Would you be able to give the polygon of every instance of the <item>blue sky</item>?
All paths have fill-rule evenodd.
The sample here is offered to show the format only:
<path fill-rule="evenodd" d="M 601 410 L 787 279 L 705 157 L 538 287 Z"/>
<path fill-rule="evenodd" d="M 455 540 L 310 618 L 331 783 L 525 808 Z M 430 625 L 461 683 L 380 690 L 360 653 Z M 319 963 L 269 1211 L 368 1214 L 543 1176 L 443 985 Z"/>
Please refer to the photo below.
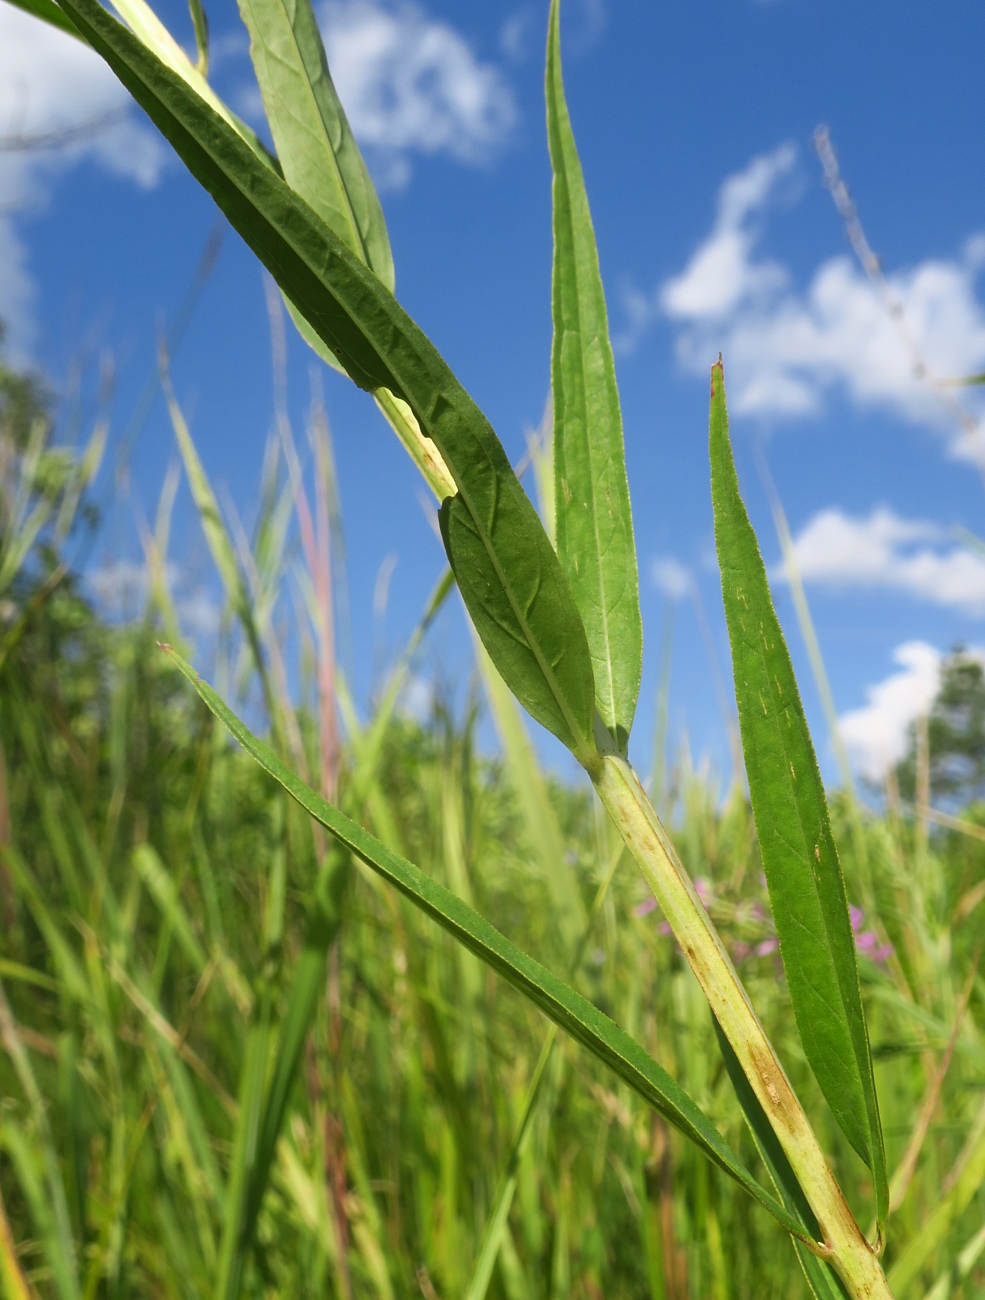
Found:
<path fill-rule="evenodd" d="M 635 757 L 647 769 L 661 627 L 674 615 L 671 733 L 723 768 L 728 756 L 714 674 L 729 670 L 713 554 L 706 443 L 708 366 L 723 351 L 740 479 L 762 543 L 825 770 L 835 772 L 786 586 L 760 465 L 766 463 L 787 513 L 847 740 L 858 769 L 875 777 L 898 750 L 907 722 L 932 698 L 939 655 L 958 642 L 985 646 L 985 562 L 961 545 L 957 529 L 985 534 L 977 395 L 960 394 L 968 412 L 963 428 L 931 385 L 913 376 L 914 354 L 941 378 L 985 369 L 985 200 L 978 162 L 985 121 L 979 71 L 985 15 L 978 4 L 849 4 L 840 0 L 698 0 L 678 6 L 566 0 L 563 16 L 568 97 L 593 209 L 617 355 L 640 561 L 646 654 Z M 331 0 L 319 9 L 338 87 L 380 187 L 395 255 L 398 297 L 437 343 L 518 461 L 547 398 L 550 345 L 550 186 L 541 94 L 546 4 Z M 101 354 L 115 365 L 114 436 L 118 440 L 154 367 L 155 332 L 177 312 L 216 217 L 211 206 L 92 54 L 0 3 L 0 260 L 0 304 L 12 357 L 33 361 L 63 390 L 80 356 L 88 392 Z M 443 561 L 413 468 L 365 395 L 325 375 L 345 513 L 357 692 L 370 690 L 374 643 L 392 650 L 412 626 Z M 259 267 L 230 233 L 174 361 L 174 381 L 211 477 L 247 519 L 255 506 L 272 405 L 269 332 Z M 134 510 L 152 512 L 175 444 L 159 402 L 133 450 L 130 496 L 112 506 L 93 562 L 93 589 L 106 595 L 138 552 Z M 896 321 L 855 260 L 810 142 L 817 124 L 826 122 L 898 311 Z M 232 4 L 210 5 L 215 86 L 237 109 L 260 124 L 245 39 Z M 207 610 L 212 580 L 198 528 L 183 496 L 173 550 L 191 624 Z M 458 609 L 448 610 L 422 666 L 462 681 L 469 647 Z M 300 422 L 308 401 L 311 357 L 296 338 L 290 343 L 290 405 Z M 96 123 L 99 129 L 53 150 L 12 150 L 9 139 Z M 191 40 L 186 9 L 170 0 L 158 10 L 181 41 Z M 384 626 L 373 612 L 373 587 L 395 557 Z"/>

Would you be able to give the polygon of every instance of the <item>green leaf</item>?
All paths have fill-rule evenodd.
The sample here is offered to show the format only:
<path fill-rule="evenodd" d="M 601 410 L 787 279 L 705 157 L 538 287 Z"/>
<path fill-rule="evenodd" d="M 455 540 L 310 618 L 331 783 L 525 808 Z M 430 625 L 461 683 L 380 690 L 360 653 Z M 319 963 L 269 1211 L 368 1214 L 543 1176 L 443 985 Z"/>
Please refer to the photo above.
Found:
<path fill-rule="evenodd" d="M 594 668 L 597 709 L 621 751 L 625 752 L 638 697 L 642 660 L 642 633 L 636 556 L 619 399 L 594 232 L 582 173 L 566 105 L 562 79 L 559 22 L 560 0 L 551 0 L 546 78 L 548 136 L 553 170 L 553 227 L 554 231 L 552 388 L 554 413 L 554 456 L 557 551 L 586 628 Z"/>
<path fill-rule="evenodd" d="M 594 684 L 585 633 L 560 571 L 543 528 L 527 498 L 523 498 L 536 525 L 518 529 L 498 527 L 500 511 L 496 492 L 489 497 L 485 517 L 470 510 L 461 492 L 444 500 L 439 515 L 441 534 L 458 587 L 477 631 L 498 672 L 527 711 L 575 751 L 586 755 L 594 752 L 591 721 L 594 704 Z M 555 623 L 540 616 L 536 605 L 548 605 L 567 615 L 570 601 L 570 616 Z M 536 544 L 541 554 L 527 552 L 527 543 Z M 489 543 L 497 530 L 499 535 L 496 549 Z"/>
<path fill-rule="evenodd" d="M 748 1124 L 758 1151 L 787 1210 L 797 1218 L 805 1235 L 818 1242 L 822 1237 L 816 1217 L 761 1104 L 758 1099 L 716 1017 L 712 1014 L 713 1025 L 728 1075 Z M 820 1300 L 844 1300 L 847 1294 L 841 1281 L 828 1264 L 807 1248 L 803 1242 L 794 1238 L 793 1243 L 806 1278 L 813 1294 Z"/>
<path fill-rule="evenodd" d="M 566 953 L 570 953 L 585 930 L 586 912 L 573 868 L 565 857 L 565 842 L 556 810 L 534 748 L 516 704 L 480 644 L 476 649 L 478 662 L 491 712 L 500 738 L 505 769 L 516 799 L 519 813 L 538 872 L 544 879 L 550 893 L 553 918 Z"/>
<path fill-rule="evenodd" d="M 272 720 L 279 723 L 279 711 L 264 659 L 259 630 L 252 601 L 217 500 L 172 387 L 166 368 L 162 363 L 160 381 L 196 508 L 209 549 L 221 577 L 229 602 L 242 625 L 262 682 L 265 700 Z"/>
<path fill-rule="evenodd" d="M 273 1075 L 265 1094 L 257 1129 L 256 1149 L 246 1188 L 242 1240 L 251 1243 L 306 1038 L 325 984 L 328 951 L 339 931 L 341 919 L 341 895 L 348 877 L 350 857 L 337 853 L 332 854 L 320 872 L 313 891 L 304 946 L 295 964 L 290 992 L 279 1027 L 276 1059 Z"/>
<path fill-rule="evenodd" d="M 285 180 L 315 211 L 359 259 L 392 291 L 394 280 L 392 253 L 379 200 L 335 89 L 328 67 L 321 36 L 310 0 L 239 0 L 240 11 L 251 37 L 251 54 L 267 117 Z"/>
<path fill-rule="evenodd" d="M 194 29 L 198 54 L 196 65 L 196 70 L 204 76 L 208 76 L 209 62 L 209 24 L 202 0 L 189 0 L 189 7 Z"/>
<path fill-rule="evenodd" d="M 240 12 L 251 36 L 251 54 L 268 121 L 285 179 L 357 256 L 392 290 L 394 286 L 394 268 L 387 231 L 379 200 L 332 81 L 322 41 L 310 0 L 240 0 Z M 290 300 L 287 307 L 301 336 L 326 363 L 341 371 L 341 364 Z"/>
<path fill-rule="evenodd" d="M 888 1207 L 888 1185 L 883 1140 L 844 881 L 828 815 L 826 799 L 789 655 L 771 600 L 767 576 L 754 533 L 739 492 L 729 438 L 722 361 L 712 368 L 710 449 L 715 531 L 745 761 L 753 811 L 794 1013 L 806 1055 L 837 1122 L 873 1174 L 879 1223 L 884 1221 Z"/>
<path fill-rule="evenodd" d="M 451 471 L 458 490 L 443 509 L 443 530 L 451 564 L 475 626 L 502 676 L 530 713 L 572 749 L 584 764 L 594 758 L 594 679 L 584 628 L 555 553 L 492 428 L 430 342 L 383 285 L 318 217 L 180 77 L 111 17 L 96 0 L 64 0 L 61 5 L 142 106 L 352 378 L 366 390 L 388 389 L 406 402 Z"/>
<path fill-rule="evenodd" d="M 57 28 L 80 39 L 83 39 L 75 26 L 53 0 L 7 0 L 13 5 Z"/>
<path fill-rule="evenodd" d="M 269 747 L 252 734 L 209 685 L 171 648 L 162 646 L 208 707 L 241 746 L 307 811 L 368 866 L 544 1012 L 550 1019 L 599 1059 L 765 1207 L 789 1231 L 802 1236 L 802 1229 L 793 1216 L 751 1175 L 690 1096 L 630 1037 L 590 1002 L 518 948 L 461 899 L 389 849 L 320 796 L 289 770 Z"/>
<path fill-rule="evenodd" d="M 201 69 L 193 64 L 183 48 L 177 42 L 146 0 L 112 0 L 113 7 L 144 47 L 152 53 L 183 80 L 190 89 L 232 127 L 266 165 L 276 169 L 278 165 L 254 131 L 230 110 L 213 89 Z"/>

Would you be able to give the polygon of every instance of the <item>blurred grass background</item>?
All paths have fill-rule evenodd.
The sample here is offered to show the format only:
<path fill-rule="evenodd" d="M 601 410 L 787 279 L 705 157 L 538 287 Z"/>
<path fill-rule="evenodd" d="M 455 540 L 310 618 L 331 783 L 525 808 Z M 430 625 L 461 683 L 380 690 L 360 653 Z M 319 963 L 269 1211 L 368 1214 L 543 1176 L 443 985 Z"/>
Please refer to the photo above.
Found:
<path fill-rule="evenodd" d="M 291 977 L 306 942 L 307 902 L 333 849 L 325 837 L 224 734 L 156 648 L 160 639 L 182 644 L 168 561 L 177 470 L 165 480 L 154 524 L 142 527 L 146 574 L 136 618 L 113 623 L 91 605 L 77 563 L 96 520 L 87 499 L 106 450 L 107 419 L 55 421 L 38 381 L 0 368 L 0 1283 L 9 1297 L 223 1296 L 661 1298 L 797 1297 L 807 1293 L 785 1234 L 716 1169 L 562 1035 L 548 1058 L 523 1144 L 515 1142 L 549 1026 L 537 1012 L 358 864 L 348 868 L 341 918 L 255 1230 L 240 1230 L 242 1163 L 256 1144 L 254 1098 L 276 1068 Z M 586 787 L 567 787 L 542 769 L 522 718 L 480 651 L 467 693 L 431 685 L 425 710 L 405 707 L 435 611 L 452 594 L 443 582 L 364 718 L 354 705 L 335 655 L 342 574 L 341 522 L 327 422 L 317 402 L 300 439 L 278 409 L 251 533 L 221 512 L 161 362 L 162 379 L 183 464 L 226 600 L 210 655 L 216 688 L 248 709 L 295 768 L 383 841 L 469 901 L 523 948 L 564 976 L 632 1033 L 716 1121 L 751 1169 L 759 1162 L 727 1080 L 703 996 Z M 855 924 L 894 1188 L 887 1263 L 895 1295 L 941 1300 L 985 1296 L 985 1039 L 985 986 L 977 970 L 985 913 L 985 809 L 936 752 L 943 732 L 919 728 L 910 759 L 878 814 L 845 790 L 832 798 Z M 789 1011 L 748 804 L 740 783 L 724 791 L 678 747 L 668 754 L 666 687 L 661 690 L 650 787 L 859 1215 L 871 1191 L 810 1078 Z M 491 754 L 477 740 L 481 712 L 492 714 L 500 744 Z M 504 1231 L 488 1253 L 495 1207 L 508 1207 Z M 515 1195 L 501 1198 L 514 1154 Z M 535 472 L 550 450 L 532 445 Z"/>

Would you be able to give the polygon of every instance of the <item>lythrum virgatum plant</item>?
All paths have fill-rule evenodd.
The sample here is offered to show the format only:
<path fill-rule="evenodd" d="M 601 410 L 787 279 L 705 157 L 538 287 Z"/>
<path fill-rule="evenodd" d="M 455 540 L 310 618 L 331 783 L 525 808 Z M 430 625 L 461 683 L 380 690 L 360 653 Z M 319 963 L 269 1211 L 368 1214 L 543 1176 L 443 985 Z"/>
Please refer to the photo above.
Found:
<path fill-rule="evenodd" d="M 560 739 L 580 763 L 652 891 L 711 1007 L 728 1070 L 774 1187 L 754 1178 L 692 1098 L 623 1031 L 565 983 L 518 949 L 461 899 L 384 846 L 293 772 L 176 654 L 173 661 L 238 741 L 336 841 L 311 904 L 311 934 L 296 975 L 275 1073 L 252 1069 L 242 1095 L 216 1294 L 235 1295 L 316 996 L 324 954 L 339 926 L 338 887 L 349 854 L 361 859 L 591 1051 L 743 1188 L 789 1233 L 816 1296 L 888 1297 L 891 1293 L 879 1261 L 889 1203 L 886 1161 L 845 887 L 812 743 L 756 541 L 739 492 L 730 448 L 722 360 L 711 368 L 710 451 L 715 528 L 749 789 L 791 1000 L 805 1056 L 834 1118 L 870 1172 L 874 1205 L 855 1209 L 874 1222 L 871 1239 L 862 1231 L 718 934 L 626 754 L 640 683 L 642 639 L 634 542 L 618 395 L 591 219 L 562 87 L 558 0 L 550 8 L 546 78 L 548 131 L 554 179 L 553 354 L 555 545 L 528 499 L 494 431 L 434 347 L 393 296 L 393 265 L 380 205 L 333 88 L 310 0 L 240 0 L 276 157 L 219 101 L 207 82 L 207 26 L 196 4 L 199 60 L 193 64 L 142 0 L 115 0 L 120 21 L 92 0 L 19 0 L 29 11 L 74 33 L 102 56 L 274 277 L 300 330 L 317 353 L 373 396 L 439 499 L 441 535 L 455 581 L 492 667 L 530 716 Z M 273 1004 L 262 999 L 247 1053 L 263 1061 Z M 279 940 L 275 909 L 265 941 L 273 952 Z"/>

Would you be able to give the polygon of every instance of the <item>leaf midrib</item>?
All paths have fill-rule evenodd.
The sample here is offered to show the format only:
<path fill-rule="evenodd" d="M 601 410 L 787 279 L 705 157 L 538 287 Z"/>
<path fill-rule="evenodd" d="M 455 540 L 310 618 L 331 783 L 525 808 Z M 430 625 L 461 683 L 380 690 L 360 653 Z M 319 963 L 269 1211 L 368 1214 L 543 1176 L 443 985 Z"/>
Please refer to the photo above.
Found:
<path fill-rule="evenodd" d="M 610 631 L 608 586 L 601 557 L 601 535 L 596 485 L 595 462 L 592 452 L 592 441 L 588 433 L 587 384 L 583 347 L 579 347 L 577 360 L 580 383 L 582 441 L 587 450 L 587 460 L 592 469 L 591 480 L 593 490 L 590 495 L 595 548 L 592 558 L 598 575 L 599 609 L 605 652 L 604 668 L 609 690 L 609 710 L 614 729 L 620 725 L 612 651 L 613 643 Z M 574 220 L 571 204 L 571 191 L 566 174 L 569 162 L 566 157 L 567 145 L 562 128 L 566 122 L 570 133 L 570 119 L 567 109 L 557 52 L 557 6 L 552 9 L 551 74 L 554 91 L 551 108 L 555 119 L 554 132 L 558 140 L 558 150 L 565 172 L 564 177 L 555 169 L 554 183 L 563 189 L 566 200 L 561 216 L 568 228 L 574 271 L 574 310 L 579 341 L 583 340 L 581 301 L 579 293 Z M 562 345 L 559 340 L 558 366 L 560 370 Z M 575 150 L 574 165 L 581 168 Z"/>
<path fill-rule="evenodd" d="M 359 256 L 366 266 L 370 267 L 369 249 L 355 216 L 352 200 L 335 152 L 327 138 L 327 131 L 323 137 L 327 146 L 325 150 L 329 157 L 333 173 L 338 184 L 338 189 L 345 197 L 345 210 L 346 219 L 357 246 L 353 251 Z M 276 0 L 287 23 L 291 41 L 298 56 L 299 63 L 304 74 L 301 78 L 305 92 L 323 128 L 325 124 L 314 86 L 307 74 L 304 55 L 298 40 L 295 25 L 285 0 Z M 314 209 L 314 203 L 298 188 L 298 192 Z M 253 8 L 256 0 L 246 0 Z M 264 48 L 265 57 L 270 58 L 270 52 Z"/>

